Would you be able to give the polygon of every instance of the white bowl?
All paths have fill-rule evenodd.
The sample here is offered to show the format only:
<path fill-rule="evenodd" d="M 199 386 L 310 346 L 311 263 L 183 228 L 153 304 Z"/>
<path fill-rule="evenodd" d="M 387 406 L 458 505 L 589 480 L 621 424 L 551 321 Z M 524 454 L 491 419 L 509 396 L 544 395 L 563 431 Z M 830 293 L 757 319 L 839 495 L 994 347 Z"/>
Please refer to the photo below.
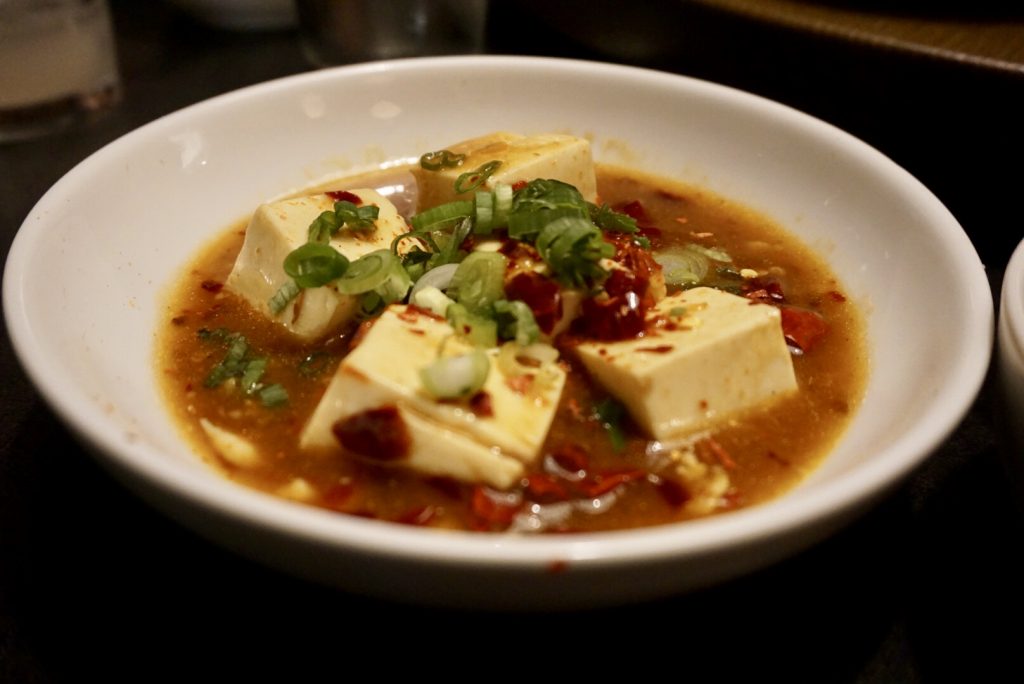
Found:
<path fill-rule="evenodd" d="M 1024 453 L 1024 240 L 1014 250 L 1004 273 L 1001 292 L 997 340 L 999 377 L 1003 403 L 1003 414 L 1004 431 L 1011 454 Z M 1014 458 L 1010 464 L 1019 477 L 1020 465 L 1019 460 Z"/>
<path fill-rule="evenodd" d="M 943 441 L 967 411 L 986 373 L 992 337 L 992 297 L 978 257 L 958 223 L 927 189 L 880 153 L 829 125 L 770 101 L 690 78 L 606 64 L 532 58 L 460 57 L 374 63 L 305 74 L 230 93 L 153 122 L 102 149 L 66 175 L 43 197 L 25 221 L 10 252 L 3 285 L 7 324 L 17 353 L 47 402 L 114 473 L 164 511 L 227 546 L 296 573 L 353 590 L 403 599 L 474 606 L 569 607 L 650 598 L 715 582 L 765 565 L 816 541 L 883 495 Z M 363 166 L 412 156 L 462 138 L 502 129 L 526 132 L 565 131 L 594 136 L 596 157 L 697 183 L 767 213 L 825 253 L 849 290 L 868 313 L 872 376 L 851 428 L 821 468 L 799 487 L 774 502 L 702 521 L 624 532 L 536 538 L 426 530 L 343 516 L 279 500 L 228 482 L 197 461 L 168 417 L 154 383 L 153 338 L 161 292 L 202 244 L 265 199 L 346 165 Z"/>

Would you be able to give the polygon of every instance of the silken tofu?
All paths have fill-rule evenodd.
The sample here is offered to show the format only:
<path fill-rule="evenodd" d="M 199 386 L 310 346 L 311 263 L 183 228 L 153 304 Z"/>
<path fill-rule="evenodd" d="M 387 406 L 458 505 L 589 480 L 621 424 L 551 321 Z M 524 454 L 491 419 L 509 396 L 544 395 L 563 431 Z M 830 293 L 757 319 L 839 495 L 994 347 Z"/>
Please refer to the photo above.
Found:
<path fill-rule="evenodd" d="M 556 362 L 528 369 L 528 375 L 508 375 L 497 361 L 499 349 L 489 350 L 490 371 L 480 393 L 486 397 L 487 411 L 465 401 L 437 401 L 424 390 L 419 371 L 436 360 L 440 349 L 447 357 L 471 350 L 446 321 L 414 308 L 393 304 L 374 323 L 357 347 L 343 360 L 300 437 L 300 447 L 308 449 L 338 449 L 335 425 L 382 408 L 393 408 L 408 439 L 407 449 L 393 463 L 433 475 L 447 476 L 470 482 L 483 482 L 502 489 L 513 485 L 524 473 L 524 465 L 537 459 L 551 423 L 565 382 L 565 373 Z M 373 460 L 378 455 L 366 452 L 363 456 Z"/>
<path fill-rule="evenodd" d="M 413 168 L 418 187 L 418 206 L 421 210 L 458 199 L 470 199 L 473 193 L 455 194 L 454 183 L 461 174 L 476 169 L 492 160 L 498 160 L 503 163 L 485 182 L 484 187 L 492 190 L 497 181 L 512 185 L 518 181 L 530 181 L 538 178 L 559 180 L 575 186 L 586 200 L 593 202 L 596 198 L 596 179 L 589 141 L 574 136 L 559 134 L 548 134 L 529 136 L 500 132 L 458 143 L 447 148 L 451 153 L 467 155 L 458 167 L 430 171 L 417 166 Z"/>
<path fill-rule="evenodd" d="M 712 424 L 734 414 L 796 391 L 797 387 L 790 356 L 781 328 L 780 315 L 777 308 L 710 288 L 696 288 L 663 298 L 648 314 L 648 329 L 653 331 L 645 337 L 615 342 L 589 342 L 578 345 L 577 354 L 591 376 L 626 406 L 636 423 L 654 439 L 666 440 Z"/>
<path fill-rule="evenodd" d="M 226 283 L 227 288 L 246 299 L 253 307 L 264 315 L 277 321 L 302 341 L 314 341 L 330 333 L 351 319 L 356 313 L 358 302 L 356 297 L 340 294 L 332 285 L 304 290 L 277 315 L 271 313 L 268 303 L 280 287 L 290 280 L 283 268 L 284 259 L 293 250 L 307 242 L 309 225 L 323 212 L 333 210 L 335 200 L 328 194 L 315 194 L 261 205 L 255 211 L 248 225 L 243 246 Z M 329 243 L 351 261 L 369 252 L 390 247 L 393 238 L 407 231 L 408 227 L 390 202 L 376 191 L 369 189 L 347 190 L 358 196 L 364 204 L 377 205 L 379 213 L 373 229 L 359 230 L 341 229 Z"/>

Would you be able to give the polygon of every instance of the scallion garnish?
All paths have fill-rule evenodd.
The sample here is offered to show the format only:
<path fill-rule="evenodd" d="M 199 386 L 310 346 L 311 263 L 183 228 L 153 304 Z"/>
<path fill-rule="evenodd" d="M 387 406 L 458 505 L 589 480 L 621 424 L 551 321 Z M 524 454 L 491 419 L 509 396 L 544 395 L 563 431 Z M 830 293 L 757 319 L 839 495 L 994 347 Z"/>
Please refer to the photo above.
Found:
<path fill-rule="evenodd" d="M 551 268 L 553 273 L 558 279 L 571 286 L 580 286 L 604 276 L 606 272 L 599 264 L 600 259 L 612 256 L 615 248 L 605 241 L 599 228 L 586 219 L 574 216 L 560 217 L 546 225 L 537 237 L 536 246 L 541 255 Z"/>
<path fill-rule="evenodd" d="M 283 311 L 292 300 L 296 298 L 301 291 L 301 289 L 294 281 L 290 280 L 279 288 L 268 302 L 269 309 L 272 315 L 277 315 Z"/>
<path fill-rule="evenodd" d="M 497 319 L 499 337 L 503 339 L 512 339 L 520 346 L 525 347 L 534 343 L 539 338 L 540 332 L 532 311 L 525 302 L 518 300 L 513 301 L 503 300 L 497 300 L 493 306 Z"/>
<path fill-rule="evenodd" d="M 472 312 L 486 315 L 495 301 L 504 298 L 504 282 L 507 260 L 505 256 L 497 252 L 473 252 L 462 261 L 454 272 L 447 290 L 449 296 Z"/>
<path fill-rule="evenodd" d="M 438 399 L 452 399 L 465 398 L 473 395 L 482 387 L 486 380 L 490 369 L 490 360 L 483 350 L 476 348 L 466 353 L 455 356 L 441 357 L 419 371 L 423 385 L 429 394 Z"/>
<path fill-rule="evenodd" d="M 291 277 L 299 288 L 311 288 L 323 286 L 345 274 L 350 262 L 346 257 L 329 245 L 316 242 L 308 242 L 289 253 L 285 259 L 283 265 L 285 273 Z"/>
<path fill-rule="evenodd" d="M 269 408 L 281 406 L 287 403 L 289 398 L 287 392 L 283 386 L 279 384 L 272 384 L 264 387 L 259 391 L 259 395 L 262 405 Z"/>
<path fill-rule="evenodd" d="M 326 211 L 320 214 L 311 224 L 308 230 L 308 242 L 326 242 L 344 227 L 357 230 L 364 230 L 373 228 L 379 215 L 379 207 L 372 205 L 366 205 L 358 206 L 347 200 L 336 201 L 333 211 Z"/>
<path fill-rule="evenodd" d="M 331 357 L 328 353 L 320 351 L 314 351 L 305 357 L 298 365 L 298 372 L 303 376 L 309 378 L 318 375 L 329 367 L 331 362 Z"/>
<path fill-rule="evenodd" d="M 430 152 L 422 155 L 419 162 L 421 167 L 426 170 L 435 171 L 447 168 L 454 168 L 460 166 L 465 159 L 466 154 L 456 154 L 446 149 Z"/>
<path fill-rule="evenodd" d="M 464 219 L 474 214 L 474 202 L 469 200 L 461 200 L 439 205 L 415 215 L 411 219 L 410 223 L 415 231 L 435 231 L 455 221 Z"/>
<path fill-rule="evenodd" d="M 242 389 L 245 394 L 250 395 L 263 388 L 259 381 L 266 369 L 267 361 L 267 357 L 259 357 L 249 360 L 244 366 L 240 382 Z"/>
<path fill-rule="evenodd" d="M 389 279 L 399 271 L 404 274 L 400 260 L 388 248 L 371 252 L 350 263 L 347 270 L 336 282 L 339 293 L 351 295 L 362 294 L 373 290 L 386 284 Z"/>
<path fill-rule="evenodd" d="M 204 380 L 204 386 L 208 388 L 216 388 L 229 378 L 242 375 L 245 367 L 245 358 L 248 352 L 248 343 L 245 337 L 237 333 L 230 333 L 223 339 L 228 345 L 228 350 L 222 361 L 215 366 Z"/>
<path fill-rule="evenodd" d="M 621 423 L 625 413 L 623 405 L 610 397 L 595 405 L 594 410 L 595 418 L 600 421 L 610 440 L 614 451 L 621 451 L 625 445 L 625 434 L 622 428 Z"/>
<path fill-rule="evenodd" d="M 279 385 L 264 386 L 260 381 L 265 373 L 268 363 L 268 357 L 254 357 L 250 355 L 251 348 L 245 337 L 239 333 L 218 329 L 211 331 L 207 329 L 199 329 L 196 334 L 203 340 L 220 342 L 227 345 L 228 349 L 223 359 L 212 369 L 203 382 L 204 387 L 212 389 L 218 387 L 231 378 L 238 378 L 240 387 L 244 394 L 249 396 L 257 394 L 265 406 L 276 406 L 288 401 L 287 391 Z M 264 396 L 268 390 L 273 403 L 268 403 Z"/>
<path fill-rule="evenodd" d="M 590 214 L 591 220 L 599 227 L 604 230 L 623 233 L 636 233 L 639 229 L 635 219 L 623 213 L 618 212 L 612 209 L 606 204 L 599 206 L 589 203 Z"/>
<path fill-rule="evenodd" d="M 475 346 L 489 348 L 497 345 L 497 322 L 489 317 L 472 313 L 463 304 L 453 303 L 448 306 L 446 312 L 446 318 L 457 333 Z"/>
<path fill-rule="evenodd" d="M 498 160 L 492 160 L 471 171 L 466 172 L 460 175 L 456 180 L 454 186 L 456 194 L 461 194 L 470 192 L 482 186 L 487 180 L 503 163 Z"/>
<path fill-rule="evenodd" d="M 675 248 L 654 254 L 655 261 L 661 266 L 666 284 L 686 287 L 701 283 L 707 275 L 709 266 L 708 258 L 704 254 L 692 249 L 689 245 L 681 249 Z"/>

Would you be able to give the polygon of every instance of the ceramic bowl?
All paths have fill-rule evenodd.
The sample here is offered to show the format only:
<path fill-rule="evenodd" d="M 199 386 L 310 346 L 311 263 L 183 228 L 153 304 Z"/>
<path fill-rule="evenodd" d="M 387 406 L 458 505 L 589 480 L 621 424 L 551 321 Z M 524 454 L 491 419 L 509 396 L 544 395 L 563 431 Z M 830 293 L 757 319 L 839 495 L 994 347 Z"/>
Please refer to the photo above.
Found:
<path fill-rule="evenodd" d="M 999 377 L 1004 413 L 1003 417 L 1004 433 L 1010 455 L 1018 455 L 1024 451 L 1024 241 L 1014 251 L 1004 273 L 1001 291 L 997 340 Z M 1013 458 L 1011 463 L 1020 480 L 1024 475 L 1020 470 L 1019 459 Z"/>
<path fill-rule="evenodd" d="M 31 378 L 55 411 L 114 474 L 168 514 L 230 548 L 297 574 L 351 590 L 406 600 L 471 606 L 564 608 L 647 599 L 724 580 L 767 564 L 817 541 L 875 501 L 929 455 L 958 424 L 978 391 L 988 365 L 992 335 L 992 298 L 980 261 L 958 223 L 926 188 L 879 152 L 824 122 L 750 94 L 676 75 L 597 63 L 513 57 L 456 57 L 373 63 L 304 74 L 226 94 L 155 121 L 100 150 L 62 178 L 31 211 L 12 246 L 4 278 L 4 311 L 15 349 Z M 826 256 L 867 318 L 871 380 L 851 427 L 820 468 L 801 485 L 771 503 L 695 522 L 625 532 L 538 537 L 442 532 L 338 515 L 270 497 L 226 481 L 198 461 L 169 418 L 155 383 L 153 338 L 163 291 L 201 246 L 262 201 L 339 169 L 373 167 L 493 130 L 569 132 L 593 138 L 595 157 L 699 184 L 773 217 Z"/>

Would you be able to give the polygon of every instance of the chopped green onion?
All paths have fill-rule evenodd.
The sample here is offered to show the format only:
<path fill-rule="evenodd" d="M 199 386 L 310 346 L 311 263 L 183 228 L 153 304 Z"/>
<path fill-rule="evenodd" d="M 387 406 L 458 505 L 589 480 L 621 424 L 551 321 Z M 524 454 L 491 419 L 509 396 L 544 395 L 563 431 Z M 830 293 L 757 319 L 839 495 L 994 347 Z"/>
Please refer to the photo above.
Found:
<path fill-rule="evenodd" d="M 415 231 L 425 231 L 436 230 L 448 223 L 470 217 L 474 214 L 474 203 L 470 199 L 451 202 L 434 207 L 413 216 L 410 221 Z"/>
<path fill-rule="evenodd" d="M 447 168 L 452 168 L 460 166 L 465 159 L 466 154 L 456 154 L 446 149 L 437 151 L 429 152 L 421 156 L 419 163 L 424 170 L 435 171 Z"/>
<path fill-rule="evenodd" d="M 331 355 L 325 352 L 319 351 L 314 351 L 305 357 L 298 365 L 298 372 L 305 377 L 309 378 L 318 375 L 329 367 L 332 359 Z"/>
<path fill-rule="evenodd" d="M 297 248 L 288 254 L 284 261 L 284 272 L 293 278 L 296 285 L 303 289 L 323 286 L 343 275 L 350 264 L 347 258 L 329 245 L 315 242 L 309 242 Z"/>
<path fill-rule="evenodd" d="M 436 288 L 440 291 L 447 290 L 456 271 L 460 265 L 452 263 L 439 266 L 428 271 L 416 281 L 416 284 L 411 294 L 412 298 L 416 297 L 419 290 L 430 287 Z"/>
<path fill-rule="evenodd" d="M 214 367 L 204 381 L 204 387 L 213 388 L 220 385 L 229 378 L 241 375 L 244 371 L 244 361 L 248 351 L 248 343 L 243 335 L 233 333 L 227 336 L 229 347 L 224 359 Z"/>
<path fill-rule="evenodd" d="M 364 205 L 358 206 L 346 199 L 335 202 L 333 211 L 322 212 L 310 225 L 308 231 L 308 242 L 314 242 L 325 243 L 345 226 L 357 230 L 364 230 L 373 228 L 379 215 L 379 207 L 372 205 Z"/>
<path fill-rule="evenodd" d="M 472 344 L 477 347 L 491 348 L 497 346 L 497 324 L 493 319 L 472 313 L 463 304 L 454 303 L 447 306 L 446 317 L 450 325 L 455 329 L 456 333 L 465 338 Z"/>
<path fill-rule="evenodd" d="M 266 357 L 259 357 L 249 360 L 245 365 L 242 374 L 240 382 L 242 389 L 245 394 L 250 395 L 254 393 L 263 386 L 258 383 L 265 371 L 268 361 Z"/>
<path fill-rule="evenodd" d="M 371 252 L 350 263 L 347 270 L 336 282 L 339 293 L 351 295 L 365 293 L 384 285 L 393 274 L 400 270 L 404 270 L 399 259 L 388 248 Z"/>
<path fill-rule="evenodd" d="M 614 247 L 605 241 L 600 230 L 588 220 L 580 217 L 561 217 L 548 224 L 537 237 L 536 246 L 541 255 L 551 268 L 555 276 L 560 280 L 572 286 L 581 286 L 590 281 L 603 277 L 606 273 L 599 263 L 600 259 L 614 255 Z"/>
<path fill-rule="evenodd" d="M 681 249 L 667 250 L 654 255 L 655 261 L 661 265 L 666 285 L 689 286 L 695 285 L 703 281 L 707 275 L 709 265 L 707 257 L 703 254 L 693 249 L 689 245 Z"/>
<path fill-rule="evenodd" d="M 497 252 L 472 252 L 459 265 L 452 276 L 448 289 L 449 296 L 475 313 L 487 312 L 494 302 L 504 297 L 504 282 L 507 260 L 505 256 Z"/>
<path fill-rule="evenodd" d="M 625 445 L 625 435 L 621 425 L 624 414 L 624 406 L 614 399 L 609 397 L 594 406 L 595 416 L 602 424 L 612 444 L 613 450 L 617 452 L 622 450 Z"/>
<path fill-rule="evenodd" d="M 474 233 L 479 234 L 488 234 L 492 231 L 494 222 L 494 197 L 493 192 L 477 190 L 475 197 L 475 212 Z"/>
<path fill-rule="evenodd" d="M 691 243 L 686 245 L 687 249 L 697 252 L 712 260 L 727 263 L 732 263 L 732 257 L 725 251 L 719 248 L 709 248 L 699 244 Z"/>
<path fill-rule="evenodd" d="M 264 407 L 271 408 L 283 405 L 287 403 L 289 398 L 287 392 L 283 386 L 279 384 L 272 384 L 264 387 L 259 391 L 259 397 Z"/>
<path fill-rule="evenodd" d="M 449 306 L 455 303 L 438 288 L 430 285 L 420 288 L 418 283 L 410 297 L 410 302 L 416 306 L 428 310 L 437 315 L 441 316 L 445 316 Z"/>
<path fill-rule="evenodd" d="M 505 183 L 497 182 L 494 188 L 494 209 L 493 228 L 500 228 L 507 225 L 508 217 L 511 211 L 513 203 L 514 193 L 511 185 Z"/>
<path fill-rule="evenodd" d="M 284 310 L 290 302 L 298 296 L 302 289 L 293 281 L 289 280 L 279 288 L 268 302 L 268 306 L 271 314 L 276 316 Z"/>
<path fill-rule="evenodd" d="M 473 396 L 484 384 L 490 371 L 490 362 L 486 353 L 479 348 L 460 355 L 439 358 L 419 371 L 424 387 L 431 396 L 440 399 L 455 399 Z"/>
<path fill-rule="evenodd" d="M 431 268 L 444 264 L 456 262 L 462 258 L 461 247 L 464 241 L 472 231 L 472 219 L 466 218 L 460 223 L 456 225 L 450 234 L 436 234 L 434 243 L 439 246 L 439 250 L 431 259 L 430 264 Z"/>
<path fill-rule="evenodd" d="M 518 345 L 525 347 L 533 343 L 539 338 L 540 332 L 532 311 L 525 302 L 518 300 L 513 301 L 499 300 L 494 303 L 494 308 L 497 318 L 499 336 L 503 339 L 514 339 Z"/>
<path fill-rule="evenodd" d="M 492 160 L 482 165 L 478 168 L 461 174 L 456 180 L 454 186 L 456 194 L 461 194 L 470 192 L 482 186 L 487 180 L 503 163 L 499 160 Z"/>
<path fill-rule="evenodd" d="M 521 240 L 533 240 L 543 228 L 556 219 L 564 217 L 577 217 L 589 219 L 590 212 L 586 201 L 575 187 L 561 181 L 546 179 L 535 179 L 515 193 L 508 219 L 509 236 Z"/>
<path fill-rule="evenodd" d="M 403 300 L 409 292 L 412 286 L 412 281 L 409 275 L 399 262 L 393 266 L 390 274 L 384 282 L 372 291 L 376 293 L 381 297 L 382 301 L 385 306 L 389 304 Z M 383 250 L 389 254 L 388 250 Z"/>
<path fill-rule="evenodd" d="M 623 213 L 615 211 L 605 204 L 599 207 L 593 204 L 589 204 L 590 214 L 591 220 L 599 227 L 604 230 L 623 233 L 635 233 L 639 230 L 635 219 Z"/>

